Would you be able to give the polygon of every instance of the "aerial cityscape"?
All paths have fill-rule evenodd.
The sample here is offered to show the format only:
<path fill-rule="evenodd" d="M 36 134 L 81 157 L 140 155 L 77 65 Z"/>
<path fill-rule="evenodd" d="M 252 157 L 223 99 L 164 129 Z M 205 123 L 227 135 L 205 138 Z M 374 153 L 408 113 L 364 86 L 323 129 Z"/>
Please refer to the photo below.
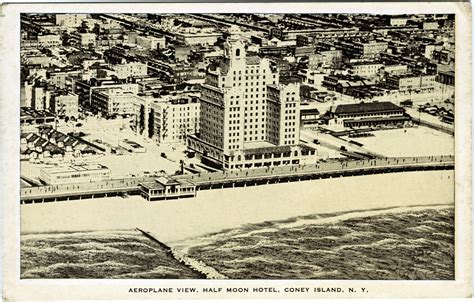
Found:
<path fill-rule="evenodd" d="M 454 225 L 455 15 L 291 14 L 39 14 L 21 14 L 20 206 L 21 212 L 21 278 L 284 279 L 454 280 Z"/>

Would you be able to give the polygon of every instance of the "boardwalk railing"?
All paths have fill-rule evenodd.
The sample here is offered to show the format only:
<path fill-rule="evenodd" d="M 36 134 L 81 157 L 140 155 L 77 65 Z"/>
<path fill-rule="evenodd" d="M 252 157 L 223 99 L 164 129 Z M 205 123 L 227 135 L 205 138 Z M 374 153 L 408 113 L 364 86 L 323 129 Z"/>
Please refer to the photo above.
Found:
<path fill-rule="evenodd" d="M 414 123 L 434 129 L 448 134 L 453 135 L 455 134 L 455 131 L 453 127 L 446 126 L 439 124 L 434 123 L 414 117 L 412 119 Z"/>
<path fill-rule="evenodd" d="M 194 184 L 198 190 L 211 189 L 215 187 L 226 187 L 253 182 L 253 184 L 262 184 L 285 181 L 296 181 L 321 178 L 350 176 L 372 174 L 390 173 L 410 171 L 437 170 L 454 170 L 454 156 L 427 156 L 425 157 L 399 157 L 365 160 L 330 160 L 313 164 L 303 165 L 279 166 L 251 169 L 245 169 L 232 171 L 210 172 L 195 174 L 172 176 L 178 180 L 185 180 Z M 56 201 L 70 199 L 115 196 L 121 194 L 139 194 L 139 183 L 154 181 L 155 176 L 150 176 L 85 183 L 68 184 L 21 188 L 20 201 Z"/>
<path fill-rule="evenodd" d="M 236 171 L 226 171 L 215 173 L 202 173 L 198 175 L 186 175 L 176 176 L 177 179 L 186 179 L 197 185 L 225 181 L 231 181 L 245 179 L 284 177 L 289 177 L 301 174 L 307 174 L 328 172 L 332 173 L 337 172 L 366 169 L 367 170 L 374 170 L 382 168 L 399 168 L 418 167 L 422 170 L 422 168 L 431 166 L 438 167 L 445 166 L 454 168 L 454 156 L 427 156 L 425 157 L 395 157 L 378 159 L 364 160 L 330 160 L 316 164 L 284 166 L 277 166 L 255 169 L 244 169 Z"/>

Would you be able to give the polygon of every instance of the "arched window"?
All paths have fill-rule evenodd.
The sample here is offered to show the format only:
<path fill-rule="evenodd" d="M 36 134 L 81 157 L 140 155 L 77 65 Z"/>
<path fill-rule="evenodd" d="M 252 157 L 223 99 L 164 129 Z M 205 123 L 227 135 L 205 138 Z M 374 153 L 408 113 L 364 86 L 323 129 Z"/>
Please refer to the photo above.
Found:
<path fill-rule="evenodd" d="M 236 50 L 235 54 L 238 58 L 240 55 L 240 49 L 239 48 L 237 49 Z"/>

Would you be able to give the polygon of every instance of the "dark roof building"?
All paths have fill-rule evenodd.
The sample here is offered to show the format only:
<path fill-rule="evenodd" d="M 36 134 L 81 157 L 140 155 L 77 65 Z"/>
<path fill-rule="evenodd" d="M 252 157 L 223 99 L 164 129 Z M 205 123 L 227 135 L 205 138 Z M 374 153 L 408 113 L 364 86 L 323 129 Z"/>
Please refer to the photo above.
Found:
<path fill-rule="evenodd" d="M 403 112 L 404 110 L 403 108 L 396 105 L 390 102 L 376 102 L 366 103 L 362 102 L 357 104 L 350 104 L 340 105 L 335 108 L 334 113 L 336 115 L 360 114 L 374 113 L 391 112 Z"/>
<path fill-rule="evenodd" d="M 367 103 L 361 102 L 363 103 L 354 104 L 340 105 L 335 108 L 332 108 L 330 115 L 334 118 L 334 123 L 346 127 L 352 128 L 388 126 L 389 127 L 400 127 L 406 125 L 411 120 L 410 116 L 406 114 L 404 109 L 390 102 L 377 102 Z"/>

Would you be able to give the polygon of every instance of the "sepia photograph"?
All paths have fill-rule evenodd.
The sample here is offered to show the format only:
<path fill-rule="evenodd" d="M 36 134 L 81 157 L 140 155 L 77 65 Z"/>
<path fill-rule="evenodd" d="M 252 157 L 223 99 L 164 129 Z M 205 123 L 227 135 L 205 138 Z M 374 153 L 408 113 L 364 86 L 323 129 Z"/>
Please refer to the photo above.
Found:
<path fill-rule="evenodd" d="M 470 241 L 459 243 L 460 207 L 470 212 L 470 200 L 458 196 L 458 176 L 471 166 L 459 167 L 459 135 L 470 141 L 470 133 L 460 134 L 459 113 L 470 114 L 470 100 L 458 91 L 458 66 L 470 61 L 459 56 L 458 45 L 471 43 L 456 36 L 459 13 L 323 12 L 266 11 L 240 12 L 147 12 L 67 11 L 58 12 L 30 11 L 18 13 L 18 85 L 18 101 L 11 100 L 19 114 L 16 156 L 19 163 L 18 196 L 12 203 L 18 208 L 18 282 L 66 280 L 162 280 L 122 289 L 124 293 L 151 294 L 176 293 L 225 295 L 262 293 L 271 297 L 290 294 L 330 294 L 367 293 L 365 288 L 330 281 L 459 281 L 461 261 L 471 261 L 456 256 Z M 276 286 L 245 285 L 171 288 L 165 280 L 207 280 L 306 280 L 306 285 Z M 463 235 L 471 235 L 471 225 L 463 226 Z M 470 82 L 463 86 L 470 98 Z"/>

